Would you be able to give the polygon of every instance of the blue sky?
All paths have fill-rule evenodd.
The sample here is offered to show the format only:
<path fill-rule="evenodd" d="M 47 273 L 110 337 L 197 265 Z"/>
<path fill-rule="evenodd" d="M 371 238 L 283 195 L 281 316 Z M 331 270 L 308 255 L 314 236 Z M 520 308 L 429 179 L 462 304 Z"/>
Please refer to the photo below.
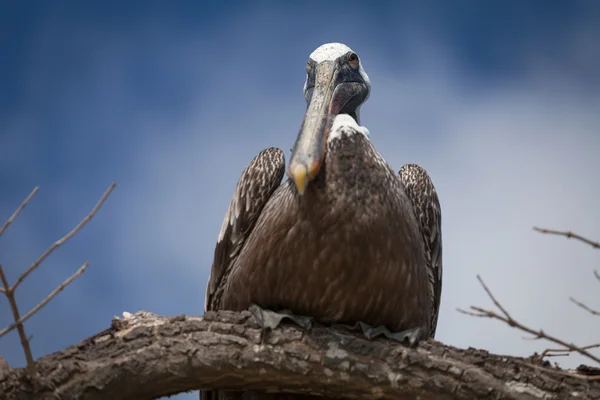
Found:
<path fill-rule="evenodd" d="M 598 284 L 591 275 L 599 256 L 581 244 L 532 232 L 532 225 L 574 230 L 600 240 L 597 176 L 600 144 L 600 51 L 598 47 L 600 4 L 591 1 L 569 2 L 550 1 L 454 2 L 326 2 L 95 2 L 3 2 L 0 15 L 0 220 L 6 219 L 36 184 L 42 190 L 0 240 L 0 261 L 12 281 L 50 245 L 77 224 L 113 180 L 119 185 L 95 219 L 73 240 L 56 251 L 20 288 L 17 297 L 24 313 L 88 259 L 91 267 L 26 325 L 36 357 L 64 348 L 107 327 L 112 316 L 143 309 L 165 315 L 203 313 L 204 291 L 218 230 L 240 173 L 257 151 L 273 145 L 288 151 L 298 131 L 305 107 L 302 91 L 305 63 L 311 51 L 325 42 L 340 41 L 357 51 L 372 82 L 372 92 L 360 115 L 376 147 L 397 171 L 404 163 L 417 162 L 427 168 L 439 191 L 443 213 L 444 255 L 444 287 L 437 339 L 453 345 L 479 347 L 502 353 L 526 355 L 545 348 L 543 342 L 522 340 L 522 334 L 494 322 L 459 315 L 454 308 L 490 304 L 474 277 L 480 273 L 505 306 L 522 321 L 582 344 L 596 342 L 600 324 L 568 302 L 569 295 L 599 307 Z M 15 332 L 0 339 L 0 352 L 13 366 L 25 363 Z M 11 323 L 8 305 L 0 299 L 0 326 Z M 571 367 L 584 360 L 573 356 L 560 362 Z"/>

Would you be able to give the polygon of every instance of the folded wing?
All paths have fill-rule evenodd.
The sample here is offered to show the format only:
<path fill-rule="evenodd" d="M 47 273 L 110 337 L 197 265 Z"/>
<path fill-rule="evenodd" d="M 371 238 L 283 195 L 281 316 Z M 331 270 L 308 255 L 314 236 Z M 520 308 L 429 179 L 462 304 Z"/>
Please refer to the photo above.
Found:
<path fill-rule="evenodd" d="M 433 306 L 430 332 L 432 339 L 435 335 L 439 311 L 442 285 L 442 246 L 441 223 L 441 208 L 436 190 L 427 172 L 421 167 L 415 164 L 406 164 L 399 170 L 399 178 L 404 186 L 406 192 L 412 203 L 415 214 L 419 223 L 424 246 L 430 285 L 429 286 Z"/>
<path fill-rule="evenodd" d="M 275 190 L 279 187 L 285 171 L 285 157 L 283 151 L 277 148 L 269 148 L 262 151 L 254 158 L 243 172 L 239 180 L 222 225 L 215 249 L 214 259 L 206 291 L 205 306 L 205 311 L 219 309 L 219 300 L 222 290 L 221 283 L 235 262 L 248 237 L 251 233 L 260 214 Z"/>

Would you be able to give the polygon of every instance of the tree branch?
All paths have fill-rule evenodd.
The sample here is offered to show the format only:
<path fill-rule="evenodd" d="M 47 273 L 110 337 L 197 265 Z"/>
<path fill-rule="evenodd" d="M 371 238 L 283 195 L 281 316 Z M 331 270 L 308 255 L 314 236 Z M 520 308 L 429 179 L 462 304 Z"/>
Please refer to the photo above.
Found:
<path fill-rule="evenodd" d="M 0 229 L 0 236 L 3 236 L 2 235 L 8 227 L 16 218 L 19 214 L 27 205 L 38 191 L 39 187 L 36 186 L 23 202 L 20 205 L 17 209 L 12 215 L 4 224 Z"/>
<path fill-rule="evenodd" d="M 67 349 L 38 359 L 37 393 L 22 369 L 14 369 L 0 377 L 0 398 L 39 399 L 71 398 L 86 399 L 149 399 L 202 388 L 207 389 L 258 390 L 351 398 L 441 399 L 566 399 L 575 396 L 581 400 L 600 398 L 600 383 L 559 369 L 542 367 L 522 358 L 496 356 L 480 350 L 461 350 L 432 341 L 422 343 L 417 349 L 411 349 L 385 339 L 367 340 L 348 332 L 316 325 L 308 332 L 291 325 L 284 325 L 270 332 L 263 332 L 248 312 L 239 313 L 220 311 L 209 312 L 203 317 L 178 316 L 167 318 L 144 312 L 113 320 L 110 328 Z"/>
<path fill-rule="evenodd" d="M 112 183 L 89 214 L 70 232 L 61 239 L 57 241 L 40 256 L 25 272 L 20 275 L 11 287 L 0 264 L 0 281 L 2 285 L 0 292 L 4 294 L 8 299 L 13 316 L 15 322 L 8 327 L 0 331 L 0 337 L 16 328 L 25 354 L 27 365 L 27 370 L 33 379 L 36 375 L 36 370 L 34 361 L 29 343 L 29 339 L 26 334 L 23 323 L 29 318 L 36 313 L 78 276 L 82 274 L 88 266 L 87 262 L 77 271 L 56 288 L 43 300 L 26 314 L 25 316 L 21 317 L 15 298 L 15 292 L 19 284 L 45 260 L 54 250 L 72 237 L 86 224 L 90 221 L 103 204 L 117 184 Z M 8 227 L 30 201 L 40 188 L 35 187 L 29 195 L 0 229 L 0 237 Z"/>
<path fill-rule="evenodd" d="M 540 356 L 541 358 L 546 357 L 566 356 L 573 352 L 569 349 L 561 348 L 548 348 L 543 351 Z M 585 350 L 586 350 L 598 348 L 600 347 L 600 343 L 580 347 Z"/>
<path fill-rule="evenodd" d="M 29 341 L 25 332 L 23 324 L 17 324 L 16 326 L 23 350 L 25 354 L 28 370 L 31 376 L 35 376 L 35 368 L 34 359 L 29 345 Z M 0 264 L 0 280 L 5 289 L 4 293 L 7 298 L 15 321 L 20 321 L 20 315 L 14 294 L 14 291 L 10 289 L 9 284 L 3 270 L 2 266 Z"/>
<path fill-rule="evenodd" d="M 460 312 L 467 315 L 486 318 L 497 319 L 504 322 L 510 326 L 532 335 L 537 339 L 545 339 L 564 347 L 570 351 L 576 352 L 600 364 L 600 359 L 588 351 L 587 351 L 585 347 L 581 347 L 550 335 L 541 330 L 535 330 L 524 325 L 512 318 L 508 312 L 493 295 L 490 290 L 478 274 L 477 278 L 489 297 L 497 308 L 501 311 L 502 315 L 496 313 L 496 312 L 473 306 L 469 307 L 474 311 L 467 311 L 460 309 L 456 309 Z"/>
<path fill-rule="evenodd" d="M 591 308 L 585 304 L 577 300 L 572 297 L 570 297 L 569 300 L 581 308 L 587 311 L 591 314 L 596 316 L 600 316 L 600 311 L 595 310 Z"/>
<path fill-rule="evenodd" d="M 595 242 L 580 235 L 574 233 L 570 231 L 561 231 L 537 227 L 533 227 L 534 230 L 544 234 L 549 234 L 563 236 L 567 238 L 573 238 L 585 243 L 595 248 L 600 248 L 600 242 Z"/>
<path fill-rule="evenodd" d="M 38 267 L 54 250 L 63 244 L 76 234 L 78 231 L 90 221 L 104 203 L 107 198 L 116 186 L 116 183 L 112 183 L 102 196 L 98 202 L 87 216 L 70 232 L 50 246 L 27 270 L 19 276 L 10 289 L 14 291 L 26 277 Z"/>
<path fill-rule="evenodd" d="M 56 288 L 44 299 L 34 307 L 26 314 L 17 321 L 16 322 L 1 330 L 0 331 L 0 338 L 17 327 L 22 324 L 28 319 L 36 313 L 42 308 L 59 293 L 76 278 L 83 273 L 88 266 L 90 262 L 85 262 L 79 269 Z"/>

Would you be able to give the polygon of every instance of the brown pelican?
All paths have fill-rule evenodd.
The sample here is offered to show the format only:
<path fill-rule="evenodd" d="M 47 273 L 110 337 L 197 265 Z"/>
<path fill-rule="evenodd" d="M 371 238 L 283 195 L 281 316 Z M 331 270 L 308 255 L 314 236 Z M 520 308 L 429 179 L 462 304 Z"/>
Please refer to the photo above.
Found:
<path fill-rule="evenodd" d="M 435 335 L 442 283 L 441 211 L 435 188 L 424 169 L 414 164 L 404 165 L 397 176 L 371 143 L 368 130 L 359 125 L 359 107 L 369 97 L 370 81 L 356 53 L 344 44 L 330 43 L 317 48 L 310 56 L 307 64 L 304 91 L 307 108 L 287 169 L 283 152 L 275 148 L 264 149 L 250 163 L 239 180 L 219 234 L 206 294 L 205 310 L 245 310 L 254 304 L 265 310 L 289 310 L 295 315 L 307 315 L 323 323 L 365 324 L 371 327 L 383 326 L 405 338 L 427 338 Z M 290 178 L 281 183 L 285 172 Z"/>

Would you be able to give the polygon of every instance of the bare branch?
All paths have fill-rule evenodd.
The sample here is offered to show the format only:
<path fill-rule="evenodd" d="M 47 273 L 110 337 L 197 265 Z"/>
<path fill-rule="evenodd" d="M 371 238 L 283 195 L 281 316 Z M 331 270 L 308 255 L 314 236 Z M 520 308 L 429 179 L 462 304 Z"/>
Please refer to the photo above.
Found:
<path fill-rule="evenodd" d="M 117 183 L 112 183 L 102 196 L 98 202 L 87 216 L 70 232 L 62 238 L 55 242 L 22 274 L 17 279 L 11 288 L 14 291 L 24 279 L 40 265 L 54 250 L 63 244 L 72 237 L 84 226 L 90 221 L 103 204 L 115 187 Z"/>
<path fill-rule="evenodd" d="M 27 336 L 25 332 L 23 324 L 18 323 L 16 326 L 19 336 L 25 355 L 27 364 L 27 368 L 31 377 L 35 376 L 35 365 L 33 357 Z M 9 302 L 13 317 L 15 321 L 20 321 L 20 316 L 18 308 L 14 294 L 14 291 L 10 288 L 2 267 L 0 264 L 0 279 L 5 289 L 5 294 Z"/>
<path fill-rule="evenodd" d="M 487 294 L 493 302 L 501 311 L 506 317 L 512 320 L 512 319 L 507 311 L 499 302 L 493 295 L 491 291 L 484 282 L 480 276 L 481 275 L 477 275 L 477 278 L 480 283 L 486 292 Z"/>
<path fill-rule="evenodd" d="M 589 312 L 591 314 L 596 316 L 600 316 L 600 311 L 595 310 L 591 308 L 583 303 L 571 297 L 570 296 L 569 300 L 578 306 Z"/>
<path fill-rule="evenodd" d="M 46 298 L 28 312 L 25 316 L 21 317 L 15 297 L 15 292 L 19 284 L 45 260 L 54 250 L 72 237 L 86 224 L 90 221 L 103 204 L 116 185 L 112 183 L 89 214 L 70 232 L 62 238 L 56 242 L 41 255 L 24 273 L 20 275 L 11 287 L 0 264 L 0 280 L 3 286 L 0 290 L 8 299 L 13 316 L 15 322 L 8 327 L 0 331 L 0 337 L 16 328 L 24 351 L 27 363 L 27 369 L 31 377 L 36 376 L 36 369 L 28 338 L 25 332 L 23 323 L 42 308 L 78 276 L 82 274 L 88 266 L 87 261 L 82 267 L 50 293 Z M 29 202 L 40 188 L 36 187 L 30 194 L 21 204 L 5 224 L 0 229 L 0 236 L 7 228 L 15 219 L 21 211 Z"/>
<path fill-rule="evenodd" d="M 85 262 L 78 270 L 57 287 L 43 300 L 17 321 L 6 328 L 0 331 L 0 338 L 17 327 L 39 311 L 42 308 L 53 298 L 59 293 L 76 278 L 83 273 L 88 266 L 90 262 Z"/>
<path fill-rule="evenodd" d="M 460 309 L 456 309 L 460 312 L 467 315 L 486 318 L 497 319 L 504 322 L 510 326 L 530 334 L 539 339 L 545 339 L 568 349 L 571 351 L 576 352 L 600 364 L 600 359 L 589 352 L 584 348 L 577 346 L 572 343 L 568 343 L 560 339 L 550 335 L 541 330 L 535 330 L 524 325 L 512 318 L 508 312 L 504 309 L 485 284 L 478 274 L 477 278 L 484 289 L 490 298 L 503 315 L 497 314 L 496 312 L 473 306 L 470 307 L 472 311 L 467 311 Z"/>
<path fill-rule="evenodd" d="M 30 400 L 40 400 L 61 398 L 94 400 L 111 399 L 147 399 L 173 395 L 183 391 L 221 389 L 311 395 L 350 399 L 419 398 L 423 400 L 561 399 L 574 398 L 588 400 L 600 398 L 600 382 L 582 372 L 535 364 L 524 358 L 490 354 L 485 350 L 455 348 L 435 341 L 424 341 L 416 348 L 408 348 L 399 343 L 385 339 L 368 340 L 359 334 L 355 335 L 346 330 L 326 327 L 317 323 L 308 331 L 291 324 L 283 324 L 265 334 L 249 312 L 208 312 L 202 317 L 186 316 L 162 317 L 146 312 L 124 313 L 125 318 L 115 318 L 107 329 L 62 351 L 38 359 L 38 390 L 32 391 L 26 372 L 17 368 L 6 374 L 0 374 L 0 398 Z"/>
<path fill-rule="evenodd" d="M 600 248 L 600 242 L 595 242 L 580 235 L 574 233 L 570 231 L 561 231 L 537 227 L 533 227 L 534 230 L 540 232 L 540 233 L 556 235 L 563 236 L 567 238 L 573 238 L 585 243 L 595 248 Z"/>
<path fill-rule="evenodd" d="M 543 351 L 540 355 L 541 358 L 546 357 L 566 356 L 573 352 L 572 350 L 564 348 L 556 349 L 558 348 L 548 348 Z M 591 349 L 598 348 L 600 347 L 600 343 L 596 343 L 598 344 L 586 345 L 588 346 L 582 346 L 581 349 L 587 350 Z"/>
<path fill-rule="evenodd" d="M 32 199 L 39 189 L 40 188 L 36 186 L 23 202 L 20 205 L 17 209 L 12 215 L 4 224 L 0 229 L 0 236 L 3 236 L 2 235 L 8 227 L 25 207 L 30 201 Z"/>

